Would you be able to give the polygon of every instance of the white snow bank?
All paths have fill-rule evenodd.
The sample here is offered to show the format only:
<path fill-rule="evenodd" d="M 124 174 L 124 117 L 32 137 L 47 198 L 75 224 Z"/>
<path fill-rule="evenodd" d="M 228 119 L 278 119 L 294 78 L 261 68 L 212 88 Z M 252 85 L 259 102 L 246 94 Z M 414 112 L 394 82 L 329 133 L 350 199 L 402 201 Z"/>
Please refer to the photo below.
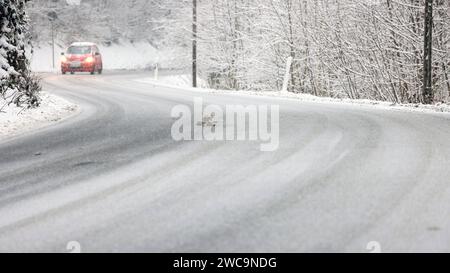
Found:
<path fill-rule="evenodd" d="M 378 108 L 382 108 L 394 110 L 412 111 L 427 112 L 431 112 L 450 113 L 450 103 L 438 103 L 434 105 L 414 104 L 398 104 L 390 102 L 370 100 L 368 99 L 339 99 L 327 97 L 318 97 L 313 95 L 307 94 L 299 94 L 287 92 L 266 91 L 262 92 L 250 91 L 239 91 L 238 93 L 263 96 L 282 98 L 293 99 L 299 100 L 307 102 L 330 103 L 335 103 L 344 104 L 365 106 L 366 105 L 373 106 Z"/>
<path fill-rule="evenodd" d="M 108 47 L 98 45 L 101 53 L 102 52 L 104 69 L 144 69 L 153 67 L 159 60 L 160 58 L 158 51 L 152 46 L 148 43 L 141 42 L 133 44 L 129 43 L 114 44 Z"/>
<path fill-rule="evenodd" d="M 60 66 L 60 61 L 61 55 L 60 55 L 63 49 L 59 47 L 55 47 L 55 68 L 53 68 L 52 61 L 52 46 L 44 46 L 42 47 L 35 47 L 32 54 L 31 59 L 31 70 L 37 72 L 50 72 L 59 70 Z"/>
<path fill-rule="evenodd" d="M 0 141 L 24 133 L 28 131 L 46 126 L 57 122 L 74 114 L 79 109 L 76 105 L 71 103 L 64 99 L 46 92 L 40 92 L 41 106 L 34 109 L 29 109 L 17 107 L 14 105 L 6 105 L 4 100 L 0 99 Z"/>
<path fill-rule="evenodd" d="M 153 68 L 157 62 L 161 68 L 172 68 L 176 62 L 171 52 L 160 52 L 150 44 L 146 42 L 139 42 L 135 43 L 125 42 L 120 42 L 120 43 L 109 46 L 98 45 L 103 58 L 104 69 L 129 69 L 127 70 Z M 66 49 L 59 46 L 55 46 L 55 69 L 53 69 L 52 60 L 52 46 L 47 44 L 45 45 L 36 45 L 32 56 L 31 67 L 34 72 L 54 72 L 59 71 L 60 65 L 61 53 Z"/>
<path fill-rule="evenodd" d="M 327 97 L 319 97 L 307 94 L 273 91 L 245 91 L 241 90 L 237 91 L 210 89 L 208 89 L 206 81 L 201 81 L 200 88 L 192 88 L 191 80 L 186 80 L 187 75 L 180 75 L 160 76 L 157 81 L 153 78 L 149 78 L 137 79 L 136 81 L 143 83 L 155 84 L 162 86 L 200 92 L 219 93 L 246 96 L 258 96 L 269 97 L 279 99 L 288 99 L 297 100 L 305 102 L 310 102 L 353 105 L 360 106 L 370 106 L 384 109 L 406 111 L 437 113 L 450 113 L 450 102 L 446 103 L 438 103 L 434 105 L 414 104 L 396 104 L 391 102 L 387 102 L 364 99 L 360 100 L 356 99 L 339 99 Z"/>

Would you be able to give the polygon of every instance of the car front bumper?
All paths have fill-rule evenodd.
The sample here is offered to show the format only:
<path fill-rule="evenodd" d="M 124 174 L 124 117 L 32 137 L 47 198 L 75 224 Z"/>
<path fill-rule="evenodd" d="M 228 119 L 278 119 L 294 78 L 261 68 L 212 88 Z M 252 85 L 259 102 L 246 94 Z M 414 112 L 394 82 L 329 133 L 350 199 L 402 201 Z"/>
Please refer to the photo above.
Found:
<path fill-rule="evenodd" d="M 78 66 L 77 64 L 76 66 L 69 64 L 71 63 L 63 63 L 62 65 L 61 63 L 61 68 L 62 72 L 90 72 L 94 70 L 95 68 L 95 63 L 82 63 Z"/>

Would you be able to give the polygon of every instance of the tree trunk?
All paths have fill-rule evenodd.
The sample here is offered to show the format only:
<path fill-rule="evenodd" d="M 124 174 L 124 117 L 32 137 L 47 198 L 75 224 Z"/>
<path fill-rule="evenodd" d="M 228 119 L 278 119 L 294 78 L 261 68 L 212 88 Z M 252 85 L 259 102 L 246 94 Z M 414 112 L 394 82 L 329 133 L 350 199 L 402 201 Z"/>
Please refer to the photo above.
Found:
<path fill-rule="evenodd" d="M 433 39 L 432 35 L 433 31 L 433 0 L 426 0 L 425 5 L 425 12 L 424 35 L 424 64 L 423 95 L 423 100 L 425 104 L 432 104 L 434 100 L 434 96 L 432 86 L 432 43 Z"/>
<path fill-rule="evenodd" d="M 193 0 L 193 20 L 192 29 L 193 33 L 192 50 L 192 85 L 194 88 L 197 87 L 197 0 Z"/>

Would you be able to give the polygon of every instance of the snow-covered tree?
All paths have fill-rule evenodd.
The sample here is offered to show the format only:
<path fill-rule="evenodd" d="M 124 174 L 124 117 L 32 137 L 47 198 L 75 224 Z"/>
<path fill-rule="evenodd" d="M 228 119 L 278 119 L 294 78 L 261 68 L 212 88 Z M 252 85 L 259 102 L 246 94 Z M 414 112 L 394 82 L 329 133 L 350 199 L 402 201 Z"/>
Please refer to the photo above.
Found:
<path fill-rule="evenodd" d="M 390 101 L 398 103 L 405 102 L 430 102 L 423 97 L 424 75 L 425 2 L 432 2 L 423 0 L 228 0 L 212 0 L 202 2 L 199 20 L 199 58 L 203 77 L 214 78 L 213 85 L 220 88 L 243 89 L 280 89 L 286 68 L 286 60 L 291 57 L 293 61 L 290 71 L 289 90 L 293 92 L 310 93 L 315 95 L 345 98 L 360 98 Z M 433 96 L 435 100 L 447 100 L 450 92 L 449 72 L 450 2 L 445 0 L 434 0 L 433 33 L 433 60 L 431 72 Z"/>
<path fill-rule="evenodd" d="M 231 89 L 279 90 L 283 84 L 288 59 L 293 59 L 289 74 L 288 91 L 340 98 L 371 99 L 404 103 L 426 102 L 423 95 L 425 75 L 424 71 L 425 7 L 426 0 L 198 0 L 198 64 L 199 76 L 209 81 L 211 87 Z M 29 3 L 33 24 L 32 33 L 41 44 L 50 41 L 50 26 L 47 15 L 49 11 L 57 11 L 59 19 L 54 22 L 59 42 L 67 44 L 75 40 L 89 40 L 107 45 L 121 40 L 136 41 L 147 41 L 165 52 L 186 69 L 190 69 L 192 60 L 192 0 L 81 0 L 77 1 L 55 0 L 34 0 Z M 431 83 L 434 101 L 448 101 L 450 90 L 450 0 L 433 0 L 434 8 L 432 34 L 432 46 Z"/>
<path fill-rule="evenodd" d="M 28 28 L 28 19 L 26 15 L 25 7 L 27 0 L 0 0 L 0 68 L 1 94 L 3 98 L 17 105 L 26 104 L 31 107 L 38 105 L 38 99 L 36 93 L 40 89 L 38 79 L 29 72 L 29 60 L 27 59 L 26 50 L 29 45 L 29 37 L 27 36 Z"/>

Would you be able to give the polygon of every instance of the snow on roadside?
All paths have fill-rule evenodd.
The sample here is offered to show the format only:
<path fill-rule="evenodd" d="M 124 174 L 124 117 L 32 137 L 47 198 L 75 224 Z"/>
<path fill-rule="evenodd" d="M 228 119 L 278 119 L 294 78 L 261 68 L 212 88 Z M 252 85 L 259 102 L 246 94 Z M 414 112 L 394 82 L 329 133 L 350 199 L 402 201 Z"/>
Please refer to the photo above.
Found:
<path fill-rule="evenodd" d="M 433 105 L 415 104 L 396 104 L 391 102 L 387 102 L 364 99 L 341 99 L 326 97 L 319 97 L 309 94 L 273 91 L 236 91 L 211 89 L 207 88 L 207 84 L 205 81 L 201 81 L 200 88 L 191 88 L 191 80 L 185 80 L 191 76 L 184 74 L 159 77 L 157 81 L 153 78 L 136 79 L 137 82 L 153 84 L 168 87 L 200 92 L 220 93 L 225 94 L 268 97 L 280 99 L 287 99 L 298 100 L 304 102 L 308 102 L 334 104 L 339 104 L 359 106 L 369 106 L 382 109 L 419 112 L 436 113 L 450 113 L 450 102 L 444 103 L 438 103 Z"/>
<path fill-rule="evenodd" d="M 0 141 L 16 136 L 31 130 L 40 128 L 57 122 L 74 114 L 78 109 L 77 105 L 73 104 L 62 98 L 45 92 L 40 92 L 41 102 L 41 106 L 37 108 L 31 109 L 21 108 L 14 105 L 6 105 L 4 100 L 0 99 Z"/>
<path fill-rule="evenodd" d="M 132 44 L 128 42 L 127 43 L 113 44 L 111 46 L 107 47 L 100 45 L 99 46 L 100 51 L 102 54 L 104 69 L 145 69 L 154 67 L 155 63 L 157 63 L 160 57 L 158 51 L 152 46 L 148 43 L 144 42 L 140 42 Z"/>
<path fill-rule="evenodd" d="M 52 63 L 52 46 L 37 46 L 33 48 L 33 54 L 29 57 L 31 57 L 31 70 L 35 72 L 50 72 L 57 71 L 60 66 L 61 52 L 64 50 L 58 46 L 55 47 L 55 67 L 53 70 Z"/>

